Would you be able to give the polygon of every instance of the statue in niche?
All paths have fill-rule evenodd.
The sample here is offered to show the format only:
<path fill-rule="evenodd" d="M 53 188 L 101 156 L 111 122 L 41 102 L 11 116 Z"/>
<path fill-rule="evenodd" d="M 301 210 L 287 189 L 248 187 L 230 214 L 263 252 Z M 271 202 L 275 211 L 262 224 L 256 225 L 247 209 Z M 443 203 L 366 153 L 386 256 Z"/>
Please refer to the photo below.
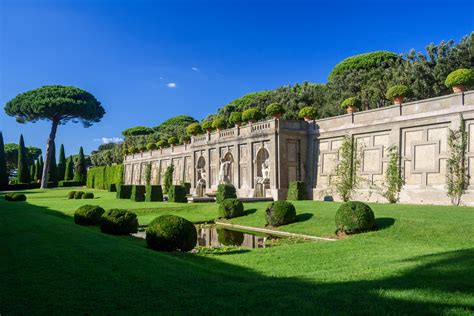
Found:
<path fill-rule="evenodd" d="M 230 182 L 230 169 L 231 161 L 221 158 L 220 161 L 219 174 L 218 183 L 221 184 L 229 184 Z"/>
<path fill-rule="evenodd" d="M 257 177 L 257 184 L 268 184 L 270 181 L 270 163 L 268 158 L 262 163 L 261 168 L 261 172 L 262 176 Z"/>
<path fill-rule="evenodd" d="M 203 197 L 205 192 L 204 192 L 206 185 L 206 173 L 204 168 L 198 168 L 197 171 L 197 178 L 198 178 L 197 182 L 196 191 L 196 195 L 200 197 Z"/>

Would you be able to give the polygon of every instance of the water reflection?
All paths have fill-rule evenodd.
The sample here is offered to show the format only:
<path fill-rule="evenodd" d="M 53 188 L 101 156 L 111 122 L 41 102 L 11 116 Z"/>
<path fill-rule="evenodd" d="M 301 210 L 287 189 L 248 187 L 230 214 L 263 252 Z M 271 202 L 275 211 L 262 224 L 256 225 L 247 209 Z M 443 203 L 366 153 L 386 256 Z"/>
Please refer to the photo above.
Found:
<path fill-rule="evenodd" d="M 231 246 L 236 246 L 250 248 L 266 248 L 266 241 L 268 237 L 264 236 L 258 236 L 238 231 L 230 230 L 222 228 L 218 228 L 214 226 L 203 226 L 197 227 L 198 239 L 198 246 L 212 247 Z"/>

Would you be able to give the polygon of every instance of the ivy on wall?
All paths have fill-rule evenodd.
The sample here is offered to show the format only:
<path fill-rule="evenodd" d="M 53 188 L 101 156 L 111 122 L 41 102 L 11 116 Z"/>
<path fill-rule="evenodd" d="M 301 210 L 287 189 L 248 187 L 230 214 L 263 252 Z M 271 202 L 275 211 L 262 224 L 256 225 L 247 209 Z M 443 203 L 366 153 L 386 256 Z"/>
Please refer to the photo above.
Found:
<path fill-rule="evenodd" d="M 448 140 L 449 155 L 447 161 L 447 187 L 448 191 L 447 194 L 451 199 L 452 205 L 459 205 L 461 202 L 461 198 L 467 188 L 469 179 L 467 172 L 466 161 L 465 157 L 467 146 L 467 134 L 462 113 L 460 119 L 460 127 L 455 130 L 449 129 Z"/>
<path fill-rule="evenodd" d="M 360 183 L 361 179 L 357 174 L 360 164 L 360 160 L 358 156 L 357 143 L 349 136 L 345 136 L 339 150 L 339 160 L 335 170 L 336 178 L 334 182 L 335 191 L 337 192 L 343 201 L 349 201 Z"/>
<path fill-rule="evenodd" d="M 404 185 L 404 181 L 401 174 L 400 161 L 400 156 L 397 145 L 393 145 L 387 148 L 389 160 L 382 189 L 380 194 L 385 198 L 391 203 L 396 203 L 399 198 L 399 193 Z"/>

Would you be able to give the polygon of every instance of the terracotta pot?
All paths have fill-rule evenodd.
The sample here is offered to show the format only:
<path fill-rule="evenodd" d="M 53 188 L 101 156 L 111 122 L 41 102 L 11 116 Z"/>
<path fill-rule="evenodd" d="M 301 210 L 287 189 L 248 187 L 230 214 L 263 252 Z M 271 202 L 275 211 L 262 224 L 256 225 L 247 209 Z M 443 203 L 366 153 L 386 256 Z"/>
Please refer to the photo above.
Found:
<path fill-rule="evenodd" d="M 309 117 L 306 117 L 305 115 L 304 119 L 307 123 L 308 122 L 313 120 Z"/>
<path fill-rule="evenodd" d="M 235 127 L 237 127 L 237 128 L 241 126 L 241 123 L 237 123 L 236 122 Z"/>
<path fill-rule="evenodd" d="M 282 114 L 281 113 L 277 113 L 273 115 L 273 118 L 276 119 L 280 119 Z"/>
<path fill-rule="evenodd" d="M 353 106 L 348 106 L 346 110 L 348 114 L 349 114 L 353 113 L 357 111 L 357 108 Z"/>
<path fill-rule="evenodd" d="M 453 86 L 452 89 L 454 93 L 459 93 L 464 92 L 466 91 L 465 87 L 460 85 L 455 85 L 457 86 Z"/>
<path fill-rule="evenodd" d="M 395 105 L 399 105 L 403 103 L 404 97 L 405 96 L 397 96 L 393 98 L 393 101 Z"/>
<path fill-rule="evenodd" d="M 207 129 L 207 133 L 210 134 L 212 131 L 212 129 Z"/>
<path fill-rule="evenodd" d="M 256 122 L 256 120 L 250 120 L 249 119 L 248 124 L 252 124 Z"/>

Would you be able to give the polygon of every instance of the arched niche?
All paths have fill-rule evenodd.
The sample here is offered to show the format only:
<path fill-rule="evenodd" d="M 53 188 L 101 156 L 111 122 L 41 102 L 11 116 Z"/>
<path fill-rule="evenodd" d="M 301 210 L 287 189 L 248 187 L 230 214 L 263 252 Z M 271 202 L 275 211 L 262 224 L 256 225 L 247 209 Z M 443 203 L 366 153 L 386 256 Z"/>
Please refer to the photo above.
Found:
<path fill-rule="evenodd" d="M 205 184 L 207 180 L 206 173 L 206 161 L 204 157 L 202 156 L 201 155 L 198 159 L 196 166 L 196 185 L 199 183 L 204 181 Z"/>
<path fill-rule="evenodd" d="M 270 156 L 268 151 L 266 148 L 262 147 L 258 150 L 255 161 L 256 178 L 256 182 L 258 182 L 263 176 L 262 170 L 262 166 L 264 162 L 268 160 Z M 269 181 L 265 181 L 265 189 L 269 189 L 270 185 Z"/>
<path fill-rule="evenodd" d="M 227 152 L 224 156 L 224 161 L 228 161 L 232 164 L 229 165 L 228 174 L 228 182 L 233 184 L 234 182 L 234 164 L 234 160 L 233 156 L 231 152 Z"/>

